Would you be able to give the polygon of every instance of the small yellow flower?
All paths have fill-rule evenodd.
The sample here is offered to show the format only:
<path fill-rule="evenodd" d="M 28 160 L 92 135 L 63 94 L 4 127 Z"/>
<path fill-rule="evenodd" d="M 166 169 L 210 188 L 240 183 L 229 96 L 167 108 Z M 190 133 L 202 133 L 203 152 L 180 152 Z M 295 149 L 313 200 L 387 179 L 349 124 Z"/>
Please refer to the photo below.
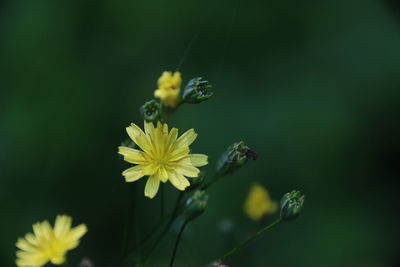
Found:
<path fill-rule="evenodd" d="M 76 227 L 71 228 L 72 218 L 66 215 L 58 215 L 56 218 L 54 227 L 53 229 L 48 221 L 38 222 L 33 225 L 33 234 L 31 233 L 26 234 L 25 238 L 19 238 L 16 245 L 20 250 L 16 253 L 17 257 L 16 264 L 19 267 L 39 267 L 44 265 L 49 261 L 54 264 L 60 265 L 65 262 L 65 256 L 68 250 L 76 248 L 79 244 L 79 240 L 87 231 L 86 225 L 82 224 Z"/>
<path fill-rule="evenodd" d="M 271 199 L 267 190 L 261 184 L 255 184 L 251 186 L 249 193 L 245 202 L 244 210 L 247 215 L 253 220 L 257 221 L 261 219 L 264 215 L 273 213 L 277 210 L 278 206 L 276 202 Z"/>
<path fill-rule="evenodd" d="M 206 155 L 200 154 L 190 154 L 189 147 L 198 136 L 192 128 L 178 138 L 178 129 L 173 128 L 168 132 L 168 125 L 158 122 L 157 127 L 154 127 L 153 123 L 144 122 L 145 133 L 136 125 L 132 123 L 126 130 L 131 139 L 141 148 L 141 150 L 133 149 L 128 147 L 120 146 L 118 153 L 124 156 L 124 160 L 130 163 L 138 165 L 125 170 L 122 174 L 127 182 L 132 182 L 136 181 L 144 176 L 149 176 L 145 188 L 145 196 L 151 198 L 155 196 L 159 188 L 160 181 L 164 183 L 169 181 L 178 189 L 182 191 L 191 184 L 184 176 L 194 178 L 199 176 L 200 170 L 195 167 L 200 167 L 208 164 Z"/>
<path fill-rule="evenodd" d="M 158 89 L 154 91 L 154 96 L 161 99 L 162 103 L 167 107 L 172 108 L 176 107 L 179 103 L 180 86 L 181 86 L 182 81 L 180 72 L 176 72 L 172 74 L 172 72 L 164 71 L 158 80 Z"/>

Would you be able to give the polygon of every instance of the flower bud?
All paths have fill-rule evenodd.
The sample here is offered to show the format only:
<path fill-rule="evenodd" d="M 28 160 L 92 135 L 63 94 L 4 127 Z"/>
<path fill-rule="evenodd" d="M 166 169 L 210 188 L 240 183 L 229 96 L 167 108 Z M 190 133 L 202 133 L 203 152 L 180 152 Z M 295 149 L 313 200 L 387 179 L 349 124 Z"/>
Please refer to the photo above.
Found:
<path fill-rule="evenodd" d="M 196 191 L 191 197 L 186 200 L 184 215 L 187 221 L 192 220 L 199 216 L 204 212 L 207 205 L 208 199 L 208 195 L 206 195 L 205 191 Z"/>
<path fill-rule="evenodd" d="M 213 267 L 229 267 L 221 262 L 214 262 L 212 266 Z"/>
<path fill-rule="evenodd" d="M 189 179 L 190 185 L 187 190 L 192 191 L 190 190 L 194 190 L 200 187 L 203 183 L 205 179 L 206 173 L 205 171 L 201 170 L 199 176 L 194 179 Z"/>
<path fill-rule="evenodd" d="M 227 174 L 232 173 L 238 169 L 242 166 L 247 162 L 248 158 L 256 159 L 257 157 L 256 153 L 247 146 L 245 144 L 243 141 L 233 143 L 221 157 L 217 165 L 217 173 L 219 176 Z"/>
<path fill-rule="evenodd" d="M 293 190 L 294 191 L 285 194 L 282 198 L 280 202 L 280 215 L 282 220 L 289 220 L 297 218 L 301 211 L 303 207 L 305 199 L 305 196 L 300 193 L 302 192 Z"/>
<path fill-rule="evenodd" d="M 204 80 L 203 81 L 201 77 L 198 77 L 191 79 L 186 86 L 183 92 L 183 102 L 191 104 L 197 104 L 202 102 L 210 98 L 213 94 L 211 91 L 212 86 L 208 83 L 210 82 Z"/>
<path fill-rule="evenodd" d="M 80 263 L 79 266 L 80 267 L 94 267 L 94 265 L 92 261 L 88 258 L 83 258 Z"/>
<path fill-rule="evenodd" d="M 160 103 L 155 100 L 151 100 L 151 101 L 146 102 L 140 109 L 141 114 L 144 120 L 148 122 L 157 122 L 161 117 L 162 112 Z"/>

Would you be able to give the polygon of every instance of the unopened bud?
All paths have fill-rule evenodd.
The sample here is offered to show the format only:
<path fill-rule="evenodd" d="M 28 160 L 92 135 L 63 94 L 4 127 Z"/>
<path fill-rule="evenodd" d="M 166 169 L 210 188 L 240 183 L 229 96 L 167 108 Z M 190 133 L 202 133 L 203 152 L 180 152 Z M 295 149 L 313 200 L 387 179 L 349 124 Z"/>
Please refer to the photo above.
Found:
<path fill-rule="evenodd" d="M 153 100 L 146 102 L 140 109 L 140 111 L 144 120 L 148 122 L 156 122 L 159 120 L 160 120 L 162 112 L 161 109 L 161 104 L 155 100 Z"/>
<path fill-rule="evenodd" d="M 217 165 L 217 172 L 219 176 L 227 174 L 232 173 L 238 169 L 242 166 L 247 162 L 248 158 L 256 159 L 257 157 L 256 153 L 247 146 L 245 144 L 243 141 L 233 143 L 221 157 Z"/>
<path fill-rule="evenodd" d="M 190 190 L 194 190 L 200 187 L 203 183 L 205 179 L 206 173 L 205 171 L 200 171 L 200 173 L 198 177 L 189 180 L 190 184 L 190 187 L 186 190 L 192 191 Z"/>
<path fill-rule="evenodd" d="M 79 266 L 80 267 L 94 267 L 94 265 L 92 261 L 88 258 L 83 258 L 80 263 Z"/>
<path fill-rule="evenodd" d="M 184 215 L 187 221 L 192 220 L 199 216 L 205 211 L 207 205 L 208 199 L 208 195 L 204 192 L 206 191 L 196 191 L 191 197 L 186 200 Z"/>
<path fill-rule="evenodd" d="M 303 196 L 300 191 L 295 191 L 294 189 L 294 191 L 287 193 L 281 198 L 280 205 L 280 215 L 282 220 L 290 220 L 294 219 L 298 217 L 304 204 L 305 198 L 304 194 Z"/>
<path fill-rule="evenodd" d="M 188 83 L 183 92 L 183 102 L 191 104 L 197 104 L 202 102 L 210 98 L 213 94 L 211 90 L 212 86 L 208 83 L 210 82 L 204 80 L 203 81 L 201 77 L 198 77 L 191 79 Z"/>

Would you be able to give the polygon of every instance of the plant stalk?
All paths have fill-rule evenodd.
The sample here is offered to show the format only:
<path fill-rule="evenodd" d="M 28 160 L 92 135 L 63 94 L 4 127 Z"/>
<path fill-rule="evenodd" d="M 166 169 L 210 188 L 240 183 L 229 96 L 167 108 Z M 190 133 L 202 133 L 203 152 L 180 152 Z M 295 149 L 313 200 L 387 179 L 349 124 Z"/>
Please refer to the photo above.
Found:
<path fill-rule="evenodd" d="M 282 222 L 282 219 L 280 218 L 260 230 L 251 237 L 246 240 L 240 244 L 233 248 L 222 256 L 216 261 L 221 261 L 229 257 L 234 254 L 239 250 L 246 246 L 253 241 L 259 237 L 265 232 L 271 229 L 276 226 Z"/>

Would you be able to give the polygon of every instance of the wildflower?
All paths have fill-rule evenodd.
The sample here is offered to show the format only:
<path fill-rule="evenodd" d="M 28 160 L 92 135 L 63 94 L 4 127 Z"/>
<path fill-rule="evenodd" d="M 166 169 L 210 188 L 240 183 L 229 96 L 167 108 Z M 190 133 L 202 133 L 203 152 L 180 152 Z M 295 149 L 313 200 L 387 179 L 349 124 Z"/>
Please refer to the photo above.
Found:
<path fill-rule="evenodd" d="M 208 81 L 204 80 L 200 77 L 197 77 L 190 80 L 184 90 L 183 95 L 183 102 L 191 104 L 197 104 L 209 99 L 213 94 L 211 90 L 212 86 L 210 85 Z"/>
<path fill-rule="evenodd" d="M 278 206 L 276 202 L 271 199 L 267 190 L 262 185 L 258 184 L 254 184 L 250 189 L 250 191 L 245 202 L 244 210 L 247 215 L 253 220 L 257 221 L 261 219 L 264 215 L 274 213 L 277 209 Z"/>
<path fill-rule="evenodd" d="M 172 74 L 172 72 L 164 71 L 158 80 L 158 89 L 154 91 L 154 96 L 161 99 L 162 103 L 169 108 L 175 108 L 179 104 L 179 100 L 180 88 L 182 81 L 180 72 L 176 72 Z"/>
<path fill-rule="evenodd" d="M 82 224 L 76 227 L 71 228 L 72 218 L 66 215 L 58 215 L 56 218 L 54 228 L 52 228 L 48 221 L 38 222 L 33 225 L 33 234 L 29 233 L 23 238 L 19 238 L 16 245 L 20 250 L 17 253 L 16 265 L 19 267 L 39 267 L 44 265 L 49 261 L 54 264 L 59 265 L 65 263 L 65 256 L 67 251 L 76 248 L 79 244 L 79 240 L 87 231 L 86 225 Z"/>
<path fill-rule="evenodd" d="M 186 177 L 195 178 L 199 176 L 200 170 L 195 167 L 200 167 L 208 164 L 206 155 L 200 154 L 190 154 L 189 147 L 198 136 L 192 128 L 178 138 L 178 129 L 174 128 L 168 131 L 168 125 L 158 122 L 156 127 L 151 123 L 145 122 L 144 125 L 145 133 L 136 125 L 132 123 L 126 130 L 131 139 L 141 148 L 141 150 L 133 149 L 128 147 L 120 146 L 118 153 L 124 156 L 124 160 L 128 162 L 137 165 L 124 171 L 122 174 L 127 182 L 132 182 L 136 181 L 144 176 L 149 176 L 145 188 L 145 196 L 151 198 L 155 196 L 158 190 L 160 181 L 164 183 L 169 181 L 179 190 L 185 190 L 190 184 Z"/>
<path fill-rule="evenodd" d="M 280 202 L 280 215 L 282 220 L 290 220 L 294 219 L 298 217 L 304 205 L 305 197 L 306 196 L 302 195 L 300 191 L 292 190 L 294 191 L 285 194 L 282 198 Z"/>

